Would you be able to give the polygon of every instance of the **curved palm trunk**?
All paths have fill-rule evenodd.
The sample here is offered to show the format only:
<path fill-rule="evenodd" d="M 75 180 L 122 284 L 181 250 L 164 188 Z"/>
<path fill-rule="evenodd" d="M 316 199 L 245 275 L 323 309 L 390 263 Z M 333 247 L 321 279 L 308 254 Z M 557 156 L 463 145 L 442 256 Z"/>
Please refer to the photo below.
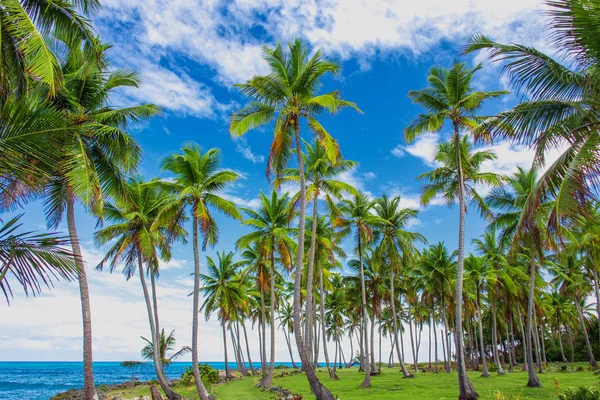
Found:
<path fill-rule="evenodd" d="M 361 386 L 365 388 L 371 387 L 370 377 L 371 367 L 370 369 L 369 350 L 369 344 L 367 332 L 368 328 L 368 317 L 366 297 L 366 289 L 365 285 L 363 261 L 360 231 L 357 235 L 358 239 L 358 248 L 360 268 L 361 287 L 362 305 L 361 303 L 362 311 L 363 333 L 363 346 L 365 369 L 365 376 Z"/>
<path fill-rule="evenodd" d="M 244 338 L 246 347 L 246 351 L 252 375 L 256 375 L 256 370 L 251 359 L 251 357 L 249 349 L 249 345 L 247 336 L 247 332 L 243 318 L 241 322 L 241 323 L 244 335 Z"/>
<path fill-rule="evenodd" d="M 151 281 L 151 289 L 153 306 L 153 310 L 155 322 L 155 329 L 157 333 L 157 337 L 159 338 L 159 344 L 160 342 L 160 338 L 161 332 L 159 320 L 158 308 L 157 289 L 156 291 L 155 273 L 150 273 Z M 170 379 L 169 380 L 164 371 L 164 367 L 162 363 L 161 363 L 159 368 L 160 372 L 159 372 L 162 376 L 164 380 L 168 382 L 170 386 L 172 383 Z"/>
<path fill-rule="evenodd" d="M 535 257 L 533 256 L 534 246 L 531 247 L 530 268 L 529 291 L 526 330 L 523 335 L 526 339 L 526 345 L 527 349 L 526 352 L 528 376 L 528 380 L 527 387 L 541 387 L 541 383 L 535 371 L 533 359 L 532 327 L 534 299 L 535 279 Z"/>
<path fill-rule="evenodd" d="M 226 379 L 230 379 L 234 377 L 233 376 L 230 371 L 229 367 L 228 358 L 227 339 L 225 321 L 222 321 L 221 320 L 224 351 L 225 367 Z"/>
<path fill-rule="evenodd" d="M 411 347 L 413 358 L 413 367 L 415 371 L 415 372 L 419 372 L 418 367 L 418 363 L 415 344 L 414 342 L 413 323 L 411 314 L 410 310 L 410 306 L 409 305 L 408 315 L 409 331 L 410 335 Z M 416 331 L 416 327 L 415 325 L 415 329 Z"/>
<path fill-rule="evenodd" d="M 266 309 L 264 298 L 264 292 L 262 288 L 260 289 L 261 305 L 261 324 L 260 329 L 262 329 L 261 342 L 261 364 L 262 376 L 261 380 L 265 379 L 268 373 L 267 361 L 266 356 L 266 316 L 265 307 Z"/>
<path fill-rule="evenodd" d="M 283 330 L 287 345 L 291 360 L 293 370 L 294 369 L 298 368 L 297 367 L 294 361 L 292 349 L 289 334 L 287 333 L 287 329 L 284 327 L 283 326 Z"/>
<path fill-rule="evenodd" d="M 432 322 L 433 324 L 434 345 L 434 359 L 435 369 L 434 371 L 436 374 L 439 373 L 438 358 L 438 343 L 436 327 L 435 316 L 435 312 L 433 312 Z"/>
<path fill-rule="evenodd" d="M 374 330 L 375 326 L 375 315 L 373 315 L 370 322 L 371 326 L 370 341 L 371 349 L 370 353 L 371 359 L 371 371 L 375 371 L 376 369 L 375 356 L 375 349 L 374 342 L 375 344 L 374 338 L 375 334 Z M 375 308 L 373 304 L 373 306 L 373 311 Z"/>
<path fill-rule="evenodd" d="M 482 318 L 481 308 L 480 301 L 480 290 L 481 289 L 477 288 L 477 309 L 478 319 L 479 331 L 480 349 L 483 369 L 481 377 L 490 377 L 489 371 L 487 367 L 486 354 L 484 341 L 483 337 Z"/>
<path fill-rule="evenodd" d="M 270 349 L 270 362 L 267 375 L 263 382 L 263 387 L 270 388 L 271 386 L 274 372 L 275 344 L 275 332 L 276 328 L 275 319 L 275 272 L 274 249 L 272 245 L 270 259 L 271 257 L 271 267 L 270 292 L 271 296 L 270 313 L 271 322 L 270 325 L 271 336 Z"/>
<path fill-rule="evenodd" d="M 451 349 L 449 341 L 448 323 L 447 318 L 444 298 L 442 295 L 442 314 L 444 322 L 444 332 L 443 343 L 445 354 L 444 356 L 445 360 L 445 364 L 446 372 L 450 373 L 452 372 Z"/>
<path fill-rule="evenodd" d="M 334 370 L 331 369 L 327 346 L 326 334 L 325 317 L 325 313 L 324 300 L 325 294 L 323 284 L 323 272 L 322 268 L 319 268 L 320 272 L 319 281 L 320 300 L 321 328 L 321 334 L 323 338 L 323 349 L 327 368 L 330 378 L 334 380 L 339 380 L 339 378 Z M 336 347 L 336 358 L 337 356 L 337 345 Z M 334 369 L 335 367 L 335 360 L 334 358 Z"/>
<path fill-rule="evenodd" d="M 98 400 L 98 396 L 95 389 L 93 370 L 92 336 L 91 311 L 86 271 L 83 260 L 76 227 L 74 209 L 74 198 L 72 194 L 69 194 L 67 200 L 67 220 L 69 235 L 75 262 L 77 269 L 82 313 L 83 333 L 83 350 L 84 372 L 84 391 L 86 400 Z"/>
<path fill-rule="evenodd" d="M 397 355 L 403 375 L 403 378 L 414 378 L 414 375 L 410 373 L 407 369 L 400 351 L 398 337 L 398 326 L 396 309 L 395 305 L 396 301 L 395 292 L 395 273 L 392 268 L 390 272 L 390 293 L 391 299 L 390 303 L 391 307 L 393 324 L 393 330 L 395 347 Z"/>
<path fill-rule="evenodd" d="M 543 374 L 542 359 L 540 346 L 539 329 L 538 331 L 537 319 L 535 310 L 534 309 L 533 318 L 532 334 L 534 342 L 534 347 L 536 358 L 536 363 L 538 370 L 538 374 Z"/>
<path fill-rule="evenodd" d="M 198 366 L 198 339 L 199 317 L 199 302 L 200 280 L 200 260 L 198 242 L 198 220 L 194 215 L 193 220 L 193 242 L 194 264 L 194 288 L 193 297 L 192 320 L 192 349 L 191 353 L 192 361 L 192 369 L 197 392 L 201 400 L 209 400 L 211 397 L 205 387 L 201 379 Z"/>
<path fill-rule="evenodd" d="M 350 357 L 348 363 L 346 364 L 346 368 L 350 368 L 352 365 L 354 357 L 353 346 L 352 333 L 352 329 L 350 329 L 349 335 L 351 351 L 350 352 Z"/>
<path fill-rule="evenodd" d="M 479 397 L 472 385 L 467 374 L 464 353 L 462 310 L 463 292 L 464 256 L 464 231 L 466 206 L 464 181 L 460 151 L 460 137 L 458 124 L 454 123 L 454 138 L 456 150 L 457 171 L 459 188 L 458 192 L 459 202 L 459 223 L 458 246 L 457 268 L 456 283 L 456 310 L 455 335 L 456 361 L 458 373 L 459 389 L 459 400 L 471 400 Z"/>
<path fill-rule="evenodd" d="M 297 159 L 298 163 L 300 186 L 300 212 L 298 232 L 298 250 L 296 255 L 294 285 L 294 328 L 295 338 L 301 360 L 302 366 L 305 372 L 312 392 L 318 400 L 335 400 L 335 398 L 331 393 L 319 380 L 311 363 L 305 348 L 302 336 L 301 303 L 301 279 L 303 258 L 305 215 L 306 207 L 306 184 L 305 180 L 299 127 L 297 117 L 294 125 Z"/>
<path fill-rule="evenodd" d="M 305 342 L 306 348 L 312 350 L 313 346 L 313 333 L 312 329 L 314 318 L 313 297 L 314 265 L 315 261 L 316 241 L 316 235 L 318 222 L 317 218 L 318 216 L 318 197 L 316 194 L 313 203 L 313 217 L 311 231 L 311 241 L 308 258 L 307 283 L 305 302 Z M 309 359 L 312 355 L 309 350 Z M 318 358 L 318 353 L 314 360 Z"/>
<path fill-rule="evenodd" d="M 586 344 L 590 366 L 595 368 L 597 365 L 590 342 L 588 333 L 587 328 L 585 325 L 585 321 L 582 310 L 580 305 L 578 296 L 575 294 L 574 298 L 577 311 L 580 323 L 582 327 L 583 332 Z"/>
<path fill-rule="evenodd" d="M 498 375 L 499 374 L 504 376 L 505 372 L 502 367 L 502 363 L 500 361 L 498 353 L 497 344 L 498 340 L 497 327 L 497 315 L 496 304 L 493 298 L 491 303 L 492 313 L 492 346 L 494 361 L 496 365 Z"/>
<path fill-rule="evenodd" d="M 147 312 L 150 326 L 153 350 L 153 362 L 159 383 L 163 391 L 169 400 L 178 400 L 183 398 L 169 387 L 167 380 L 165 380 L 160 372 L 162 361 L 160 356 L 159 339 L 159 335 L 156 330 L 152 307 L 152 303 L 145 278 L 145 273 L 143 267 L 141 256 L 142 255 L 138 254 L 138 264 L 140 280 L 147 308 Z"/>
<path fill-rule="evenodd" d="M 561 354 L 562 362 L 564 363 L 568 362 L 568 361 L 564 353 L 564 349 L 563 347 L 561 331 L 559 326 L 557 330 L 558 338 L 559 345 Z"/>

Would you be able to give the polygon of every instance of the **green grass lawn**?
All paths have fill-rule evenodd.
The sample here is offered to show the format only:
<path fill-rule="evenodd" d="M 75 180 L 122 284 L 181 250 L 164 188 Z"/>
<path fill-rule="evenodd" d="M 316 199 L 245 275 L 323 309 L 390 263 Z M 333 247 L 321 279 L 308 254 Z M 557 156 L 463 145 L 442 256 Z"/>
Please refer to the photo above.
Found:
<path fill-rule="evenodd" d="M 319 369 L 319 377 L 332 392 L 341 400 L 354 399 L 456 399 L 458 395 L 456 372 L 449 374 L 442 372 L 440 374 L 420 373 L 413 379 L 403 379 L 397 367 L 393 369 L 382 368 L 382 375 L 372 377 L 372 388 L 366 389 L 358 388 L 364 376 L 356 368 L 338 370 L 339 381 L 331 381 L 324 369 Z M 519 371 L 512 372 L 502 377 L 494 373 L 488 378 L 481 378 L 479 372 L 469 372 L 472 382 L 482 399 L 495 399 L 494 394 L 499 390 L 505 394 L 520 394 L 520 399 L 556 399 L 554 379 L 558 379 L 560 387 L 587 385 L 600 385 L 600 376 L 595 376 L 592 371 L 574 372 L 559 372 L 557 367 L 551 367 L 547 373 L 539 375 L 544 387 L 534 389 L 525 387 L 527 373 Z M 274 399 L 274 394 L 267 392 L 263 392 L 255 387 L 255 381 L 259 378 L 249 377 L 231 381 L 227 383 L 214 386 L 211 391 L 220 399 L 261 400 Z M 274 378 L 273 386 L 280 386 L 302 395 L 304 399 L 313 399 L 303 373 Z M 125 399 L 149 394 L 148 387 L 139 387 L 125 394 Z M 188 399 L 196 399 L 194 388 L 177 386 L 176 390 Z M 282 371 L 276 371 L 277 377 Z"/>

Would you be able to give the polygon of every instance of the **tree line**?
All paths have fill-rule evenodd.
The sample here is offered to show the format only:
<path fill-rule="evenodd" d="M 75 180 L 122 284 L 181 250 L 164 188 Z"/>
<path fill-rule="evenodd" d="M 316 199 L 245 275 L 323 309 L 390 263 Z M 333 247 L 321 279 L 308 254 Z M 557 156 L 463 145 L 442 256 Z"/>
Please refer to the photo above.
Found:
<path fill-rule="evenodd" d="M 240 176 L 222 167 L 219 149 L 204 150 L 194 142 L 161 159 L 161 168 L 175 178 L 145 180 L 136 172 L 143 151 L 128 131 L 130 125 L 161 112 L 154 104 L 112 107 L 109 96 L 119 87 L 137 87 L 140 81 L 136 71 L 112 68 L 108 50 L 95 33 L 89 18 L 101 7 L 97 1 L 60 2 L 6 0 L 0 6 L 3 61 L 0 70 L 0 193 L 3 211 L 13 211 L 33 200 L 43 200 L 48 228 L 56 228 L 66 217 L 68 234 L 22 232 L 18 216 L 0 225 L 0 285 L 9 303 L 14 284 L 35 295 L 58 279 L 78 280 L 82 307 L 84 376 L 86 399 L 97 398 L 93 378 L 91 316 L 86 270 L 80 247 L 74 210 L 79 205 L 104 224 L 93 234 L 97 244 L 109 248 L 98 269 L 122 268 L 129 279 L 137 274 L 147 307 L 151 349 L 158 381 L 168 399 L 182 398 L 172 388 L 163 368 L 157 284 L 161 262 L 170 260 L 174 243 L 193 241 L 194 279 L 191 351 L 194 380 L 200 399 L 211 398 L 199 376 L 197 343 L 200 311 L 209 319 L 216 312 L 221 328 L 228 377 L 228 336 L 240 372 L 261 375 L 261 386 L 272 386 L 277 327 L 283 332 L 292 361 L 294 343 L 313 394 L 319 399 L 335 399 L 314 371 L 322 350 L 330 377 L 337 380 L 336 369 L 357 363 L 364 374 L 363 387 L 371 386 L 371 376 L 380 370 L 382 337 L 391 343 L 388 365 L 400 364 L 402 377 L 411 378 L 421 368 L 417 362 L 425 326 L 429 335 L 428 369 L 439 374 L 438 359 L 446 372 L 458 371 L 459 400 L 479 397 L 466 374 L 467 368 L 503 374 L 521 362 L 528 373 L 528 386 L 541 386 L 538 377 L 548 360 L 574 361 L 576 349 L 584 348 L 591 367 L 597 367 L 593 349 L 600 344 L 600 312 L 597 258 L 599 235 L 598 188 L 598 63 L 600 44 L 595 40 L 600 10 L 593 1 L 556 0 L 549 3 L 550 41 L 555 57 L 523 45 L 496 43 L 483 36 L 473 36 L 463 51 L 467 54 L 484 50 L 492 63 L 502 63 L 502 71 L 521 103 L 496 115 L 481 114 L 483 105 L 507 95 L 507 91 L 477 91 L 472 79 L 480 69 L 459 61 L 449 68 L 431 67 L 426 88 L 407 93 L 424 110 L 403 130 L 409 143 L 422 133 L 451 129 L 448 141 L 438 145 L 434 168 L 418 177 L 423 183 L 422 205 L 437 199 L 458 207 L 458 249 L 449 249 L 442 243 L 432 244 L 409 227 L 419 211 L 401 206 L 401 197 L 370 197 L 338 178 L 356 164 L 343 158 L 339 144 L 318 119 L 324 113 L 336 114 L 346 107 L 361 112 L 356 103 L 343 99 L 339 90 L 322 92 L 323 78 L 340 73 L 339 66 L 297 40 L 287 46 L 265 47 L 263 57 L 271 72 L 235 86 L 250 102 L 231 116 L 230 133 L 237 137 L 266 124 L 274 133 L 265 173 L 273 191 L 259 194 L 259 208 L 240 208 L 221 195 Z M 533 149 L 534 165 L 508 176 L 485 171 L 484 164 L 497 156 L 479 145 L 501 139 Z M 202 252 L 219 243 L 216 213 L 238 220 L 251 229 L 237 240 L 235 248 L 206 258 L 206 273 L 201 274 Z M 489 222 L 485 232 L 471 244 L 475 254 L 465 254 L 465 222 L 468 210 L 476 211 Z M 246 324 L 259 331 L 260 372 L 252 364 Z M 545 160 L 551 149 L 561 150 L 557 161 Z M 352 241 L 353 254 L 345 254 L 341 242 Z M 407 367 L 404 356 L 412 354 L 413 365 Z M 403 343 L 406 329 L 411 343 Z M 349 337 L 349 351 L 341 342 Z"/>

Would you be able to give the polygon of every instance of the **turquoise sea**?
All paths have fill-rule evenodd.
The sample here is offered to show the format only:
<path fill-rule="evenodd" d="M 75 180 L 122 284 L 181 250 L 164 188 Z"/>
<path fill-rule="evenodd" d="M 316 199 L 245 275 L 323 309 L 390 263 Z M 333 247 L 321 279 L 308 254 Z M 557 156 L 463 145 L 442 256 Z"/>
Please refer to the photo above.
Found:
<path fill-rule="evenodd" d="M 46 400 L 58 393 L 74 388 L 83 388 L 83 362 L 0 362 L 0 400 Z M 121 366 L 119 362 L 94 362 L 94 372 L 96 385 L 121 383 L 130 379 L 134 376 L 140 380 L 146 380 L 155 379 L 154 367 L 150 364 L 140 366 L 133 370 Z M 182 374 L 192 363 L 176 362 L 166 368 L 166 374 L 173 379 L 179 378 Z M 223 370 L 226 365 L 222 362 L 202 362 L 210 365 L 214 368 Z M 230 368 L 236 368 L 235 363 L 229 363 Z M 292 363 L 276 363 L 288 365 Z"/>

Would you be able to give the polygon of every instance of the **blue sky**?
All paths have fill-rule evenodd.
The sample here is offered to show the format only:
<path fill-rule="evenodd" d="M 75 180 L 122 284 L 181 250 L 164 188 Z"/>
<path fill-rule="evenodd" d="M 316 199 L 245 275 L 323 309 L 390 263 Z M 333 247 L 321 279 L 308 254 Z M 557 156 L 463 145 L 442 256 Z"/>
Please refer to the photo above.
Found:
<path fill-rule="evenodd" d="M 423 0 L 418 2 L 341 0 L 336 1 L 284 0 L 192 1 L 149 1 L 105 0 L 104 9 L 94 20 L 103 39 L 114 45 L 110 54 L 114 66 L 138 69 L 144 81 L 140 89 L 121 92 L 112 100 L 116 106 L 152 102 L 164 108 L 161 116 L 132 128 L 132 133 L 145 150 L 139 172 L 146 178 L 169 176 L 159 171 L 160 159 L 191 140 L 206 149 L 216 147 L 222 150 L 223 167 L 238 171 L 242 178 L 224 194 L 240 206 L 256 207 L 258 192 L 271 190 L 265 176 L 265 163 L 273 133 L 269 127 L 252 131 L 239 140 L 228 135 L 228 115 L 246 102 L 232 86 L 267 70 L 260 56 L 261 46 L 290 41 L 297 37 L 342 65 L 341 75 L 325 80 L 324 91 L 340 89 L 346 99 L 356 102 L 365 114 L 347 110 L 333 117 L 322 116 L 322 123 L 338 140 L 345 158 L 359 162 L 359 166 L 339 178 L 372 195 L 400 195 L 405 206 L 421 209 L 412 228 L 426 236 L 431 244 L 442 240 L 453 249 L 457 240 L 457 210 L 437 203 L 423 209 L 418 202 L 422 184 L 415 177 L 433 168 L 433 152 L 447 132 L 424 135 L 408 146 L 403 139 L 403 129 L 421 110 L 407 99 L 408 90 L 425 88 L 428 69 L 434 64 L 449 68 L 456 59 L 473 65 L 485 59 L 481 56 L 461 58 L 461 49 L 471 34 L 482 32 L 499 41 L 525 43 L 545 50 L 542 31 L 541 3 L 535 0 L 492 2 L 485 0 Z M 61 283 L 35 300 L 17 295 L 10 308 L 3 306 L 0 324 L 0 360 L 79 360 L 81 351 L 79 302 L 76 283 Z M 79 209 L 78 227 L 88 265 L 92 299 L 92 309 L 96 360 L 138 359 L 142 335 L 149 331 L 137 278 L 127 283 L 122 275 L 91 271 L 104 254 L 92 244 L 95 221 Z M 191 246 L 177 246 L 173 259 L 163 266 L 159 289 L 163 326 L 175 330 L 180 343 L 189 345 Z M 491 145 L 499 159 L 485 166 L 489 171 L 511 173 L 519 166 L 530 166 L 532 155 L 529 150 L 501 142 Z M 222 360 L 219 328 L 214 318 L 201 326 L 200 353 L 203 360 Z M 498 66 L 487 66 L 475 76 L 477 89 L 492 90 L 506 88 L 506 79 L 500 79 Z M 244 228 L 237 222 L 218 217 L 222 237 L 216 250 L 232 250 L 235 241 Z M 26 206 L 25 224 L 32 229 L 44 229 L 43 208 L 37 203 Z M 467 216 L 467 240 L 480 235 L 486 224 L 474 211 Z M 482 112 L 495 113 L 516 103 L 513 95 L 488 104 Z M 277 343 L 277 360 L 289 360 L 282 335 Z"/>

